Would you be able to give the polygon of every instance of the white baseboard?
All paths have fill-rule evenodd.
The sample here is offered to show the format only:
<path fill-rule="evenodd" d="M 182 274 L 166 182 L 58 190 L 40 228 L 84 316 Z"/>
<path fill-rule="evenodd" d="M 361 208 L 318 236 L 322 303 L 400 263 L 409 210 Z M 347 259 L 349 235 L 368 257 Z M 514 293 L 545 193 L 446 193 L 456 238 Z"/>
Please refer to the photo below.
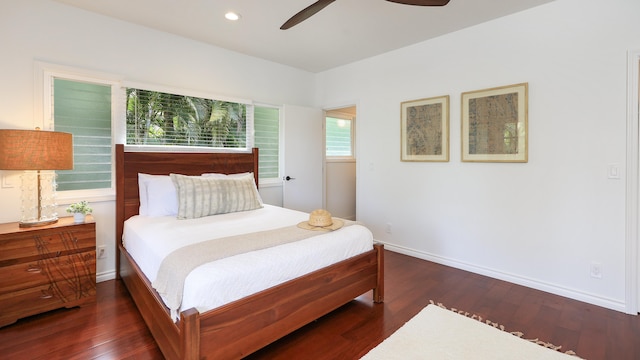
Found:
<path fill-rule="evenodd" d="M 448 266 L 497 279 L 539 290 L 580 301 L 625 313 L 627 308 L 624 302 L 613 299 L 603 297 L 550 283 L 540 281 L 515 274 L 507 273 L 493 269 L 479 266 L 458 260 L 437 255 L 380 241 L 377 242 L 384 244 L 385 249 L 391 251 Z"/>
<path fill-rule="evenodd" d="M 116 278 L 116 274 L 115 270 L 111 270 L 113 271 L 109 271 L 96 274 L 96 280 L 98 283 L 101 282 L 109 280 L 112 280 Z"/>

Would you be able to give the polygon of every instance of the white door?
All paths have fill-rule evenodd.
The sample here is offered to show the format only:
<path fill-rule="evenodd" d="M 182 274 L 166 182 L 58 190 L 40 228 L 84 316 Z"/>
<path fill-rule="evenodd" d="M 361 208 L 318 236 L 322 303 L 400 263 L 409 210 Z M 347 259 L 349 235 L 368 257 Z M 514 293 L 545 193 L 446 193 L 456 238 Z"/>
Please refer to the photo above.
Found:
<path fill-rule="evenodd" d="M 284 105 L 284 154 L 283 207 L 306 212 L 310 212 L 321 207 L 323 198 L 322 185 L 323 145 L 322 141 L 323 133 L 323 112 L 319 109 L 288 105 Z"/>

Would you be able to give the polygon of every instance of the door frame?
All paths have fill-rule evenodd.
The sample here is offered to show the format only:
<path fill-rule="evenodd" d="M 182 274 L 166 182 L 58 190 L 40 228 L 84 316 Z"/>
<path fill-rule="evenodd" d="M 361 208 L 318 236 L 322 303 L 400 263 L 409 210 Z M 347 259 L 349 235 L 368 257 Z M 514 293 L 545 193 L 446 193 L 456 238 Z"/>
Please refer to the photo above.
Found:
<path fill-rule="evenodd" d="M 639 112 L 640 102 L 640 49 L 628 52 L 628 99 L 627 104 L 628 108 L 627 115 L 627 157 L 626 188 L 626 217 L 625 221 L 626 253 L 625 310 L 627 314 L 638 314 L 640 295 L 640 278 L 638 262 L 640 258 L 639 250 L 640 250 L 638 234 L 639 212 L 639 206 L 640 180 L 638 172 L 640 167 L 639 138 L 640 116 Z"/>
<path fill-rule="evenodd" d="M 356 120 L 357 116 L 358 106 L 356 102 L 338 106 L 326 107 L 323 108 L 322 141 L 323 150 L 322 151 L 322 205 L 326 210 L 327 204 L 327 169 L 326 146 L 326 121 L 327 113 L 336 112 L 340 112 L 341 109 L 352 108 L 352 106 L 355 110 L 352 131 L 352 145 L 353 157 L 356 164 L 356 188 L 355 201 L 356 213 L 357 215 L 358 199 L 357 193 L 358 185 L 358 179 L 357 172 L 358 174 L 357 161 L 357 141 L 356 141 L 358 121 Z"/>

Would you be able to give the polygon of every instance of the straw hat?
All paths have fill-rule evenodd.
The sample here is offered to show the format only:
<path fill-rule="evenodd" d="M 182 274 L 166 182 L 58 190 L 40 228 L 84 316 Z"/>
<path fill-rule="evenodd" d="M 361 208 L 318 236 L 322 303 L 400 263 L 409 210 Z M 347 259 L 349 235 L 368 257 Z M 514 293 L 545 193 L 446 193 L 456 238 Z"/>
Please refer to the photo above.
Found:
<path fill-rule="evenodd" d="M 340 228 L 344 225 L 343 221 L 337 218 L 332 218 L 330 213 L 326 210 L 322 209 L 317 209 L 310 213 L 308 221 L 300 222 L 297 226 L 304 229 L 321 231 L 326 230 L 331 231 L 336 230 Z"/>

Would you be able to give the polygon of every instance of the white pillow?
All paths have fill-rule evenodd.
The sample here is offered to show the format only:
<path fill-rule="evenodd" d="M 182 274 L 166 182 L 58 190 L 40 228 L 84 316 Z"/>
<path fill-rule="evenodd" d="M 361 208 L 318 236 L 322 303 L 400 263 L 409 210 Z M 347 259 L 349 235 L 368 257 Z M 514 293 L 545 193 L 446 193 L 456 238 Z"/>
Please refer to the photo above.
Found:
<path fill-rule="evenodd" d="M 176 174 L 171 174 L 178 196 L 178 219 L 190 219 L 219 214 L 251 210 L 264 207 L 263 206 L 252 175 L 248 175 L 235 178 L 231 177 L 218 178 L 214 177 L 208 177 L 188 176 Z"/>
<path fill-rule="evenodd" d="M 169 178 L 168 176 L 164 175 L 153 175 L 142 173 L 138 173 L 139 197 L 140 204 L 139 211 L 139 215 L 144 216 L 148 216 L 148 207 L 147 186 L 147 181 L 156 178 L 166 177 Z"/>
<path fill-rule="evenodd" d="M 139 195 L 140 204 L 139 215 L 144 216 L 156 217 L 163 216 L 177 216 L 179 208 L 177 192 L 174 183 L 168 175 L 154 175 L 142 173 L 138 173 Z M 254 190 L 256 194 L 256 198 L 262 208 L 263 203 L 256 186 L 253 172 L 245 172 L 243 173 L 230 174 L 214 173 L 204 173 L 201 177 L 223 179 L 237 179 L 250 178 L 253 183 Z"/>
<path fill-rule="evenodd" d="M 169 176 L 160 176 L 162 177 L 153 178 L 145 181 L 147 194 L 147 216 L 151 217 L 170 216 L 177 216 L 178 212 L 178 204 L 176 188 L 173 182 Z"/>

